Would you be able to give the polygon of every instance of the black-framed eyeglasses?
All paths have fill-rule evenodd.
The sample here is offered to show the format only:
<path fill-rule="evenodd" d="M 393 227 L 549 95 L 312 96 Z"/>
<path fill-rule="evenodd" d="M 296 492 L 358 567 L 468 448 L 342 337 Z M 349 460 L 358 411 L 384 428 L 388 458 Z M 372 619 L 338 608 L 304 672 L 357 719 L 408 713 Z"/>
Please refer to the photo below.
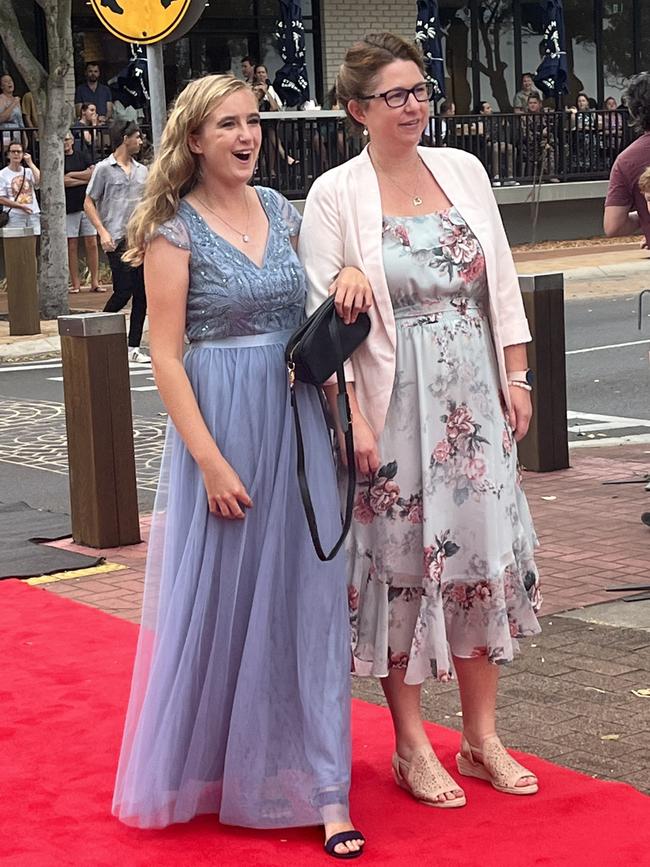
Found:
<path fill-rule="evenodd" d="M 411 93 L 418 102 L 426 102 L 430 100 L 433 94 L 433 83 L 428 81 L 419 83 L 410 88 L 394 88 L 381 93 L 360 97 L 364 100 L 383 98 L 388 107 L 395 108 L 401 107 L 405 105 Z"/>

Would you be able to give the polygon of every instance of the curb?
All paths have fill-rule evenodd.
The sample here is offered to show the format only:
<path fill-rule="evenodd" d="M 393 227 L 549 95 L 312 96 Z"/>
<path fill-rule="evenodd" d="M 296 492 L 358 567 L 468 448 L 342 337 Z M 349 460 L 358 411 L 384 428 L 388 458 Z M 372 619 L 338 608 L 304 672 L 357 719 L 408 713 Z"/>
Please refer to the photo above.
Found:
<path fill-rule="evenodd" d="M 27 361 L 36 361 L 60 357 L 60 336 L 51 336 L 17 341 L 0 346 L 0 364 L 9 364 Z"/>

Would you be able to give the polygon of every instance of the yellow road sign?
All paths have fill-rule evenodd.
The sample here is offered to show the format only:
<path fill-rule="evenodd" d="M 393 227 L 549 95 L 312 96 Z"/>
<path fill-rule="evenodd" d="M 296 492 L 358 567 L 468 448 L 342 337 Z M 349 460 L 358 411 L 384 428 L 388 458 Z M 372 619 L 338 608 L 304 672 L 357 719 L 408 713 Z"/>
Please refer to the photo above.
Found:
<path fill-rule="evenodd" d="M 205 7 L 205 0 L 91 0 L 91 5 L 104 26 L 116 37 L 124 41 L 145 44 L 150 44 L 179 38 L 196 23 Z"/>

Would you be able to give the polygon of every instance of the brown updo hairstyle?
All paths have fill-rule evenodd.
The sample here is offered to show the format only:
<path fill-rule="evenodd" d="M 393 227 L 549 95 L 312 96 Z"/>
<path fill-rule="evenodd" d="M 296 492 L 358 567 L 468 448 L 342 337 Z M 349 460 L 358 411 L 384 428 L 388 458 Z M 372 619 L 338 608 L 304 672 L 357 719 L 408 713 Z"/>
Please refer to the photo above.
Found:
<path fill-rule="evenodd" d="M 411 61 L 416 64 L 424 76 L 425 72 L 422 54 L 418 43 L 409 42 L 398 35 L 388 32 L 368 33 L 349 48 L 337 75 L 335 88 L 340 104 L 344 109 L 353 131 L 360 133 L 364 127 L 350 113 L 348 103 L 352 100 L 359 100 L 372 93 L 377 75 L 386 66 L 396 60 Z"/>

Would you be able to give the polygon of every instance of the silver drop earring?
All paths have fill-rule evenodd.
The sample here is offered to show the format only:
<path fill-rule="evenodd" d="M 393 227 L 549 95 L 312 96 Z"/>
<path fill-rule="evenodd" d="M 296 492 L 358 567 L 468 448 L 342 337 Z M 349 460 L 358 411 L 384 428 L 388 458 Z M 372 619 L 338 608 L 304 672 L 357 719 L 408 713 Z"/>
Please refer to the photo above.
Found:
<path fill-rule="evenodd" d="M 368 134 L 368 130 L 365 126 L 362 133 L 362 134 L 364 137 L 368 137 L 369 133 Z"/>

